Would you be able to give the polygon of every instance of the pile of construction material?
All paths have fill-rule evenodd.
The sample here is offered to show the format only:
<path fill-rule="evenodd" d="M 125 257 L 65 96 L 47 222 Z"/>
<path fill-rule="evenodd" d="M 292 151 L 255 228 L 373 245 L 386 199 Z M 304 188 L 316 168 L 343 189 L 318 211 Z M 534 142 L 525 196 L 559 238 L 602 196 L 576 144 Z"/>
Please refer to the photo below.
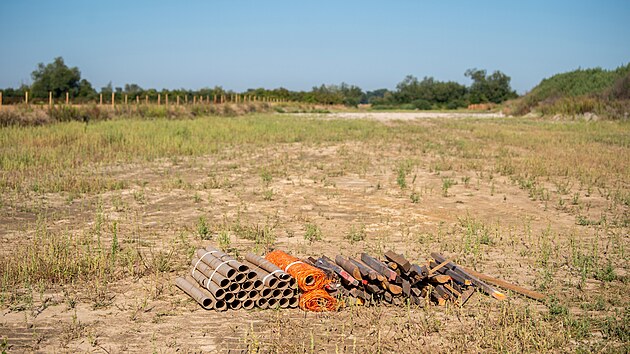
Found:
<path fill-rule="evenodd" d="M 267 255 L 268 259 L 249 253 L 241 263 L 228 255 L 212 247 L 197 251 L 193 260 L 191 273 L 188 278 L 177 278 L 176 284 L 206 309 L 225 310 L 229 309 L 276 308 L 299 307 L 311 311 L 331 311 L 348 304 L 369 306 L 384 303 L 396 305 L 411 304 L 422 306 L 433 304 L 443 306 L 449 303 L 462 307 L 477 290 L 502 301 L 507 296 L 487 283 L 494 284 L 540 301 L 546 299 L 544 295 L 463 267 L 438 253 L 431 253 L 431 258 L 420 264 L 413 264 L 402 255 L 388 250 L 382 260 L 362 252 L 359 259 L 337 255 L 334 260 L 326 257 L 299 259 L 280 251 L 275 251 Z"/>
<path fill-rule="evenodd" d="M 241 262 L 221 251 L 210 246 L 205 249 L 198 249 L 193 257 L 190 275 L 186 277 L 180 277 L 176 279 L 176 285 L 194 299 L 205 309 L 218 311 L 258 308 L 294 308 L 298 306 L 299 299 L 295 280 L 285 272 L 263 258 L 254 254 L 247 254 L 245 260 Z"/>

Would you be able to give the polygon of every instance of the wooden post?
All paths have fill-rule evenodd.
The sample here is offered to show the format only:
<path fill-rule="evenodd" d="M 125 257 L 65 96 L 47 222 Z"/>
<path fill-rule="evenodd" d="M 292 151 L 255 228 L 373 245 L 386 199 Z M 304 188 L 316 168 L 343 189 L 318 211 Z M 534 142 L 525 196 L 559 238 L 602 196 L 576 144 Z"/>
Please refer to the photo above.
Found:
<path fill-rule="evenodd" d="M 180 104 L 180 97 L 181 96 L 177 95 L 176 100 L 177 103 L 176 103 L 178 107 Z"/>
<path fill-rule="evenodd" d="M 185 95 L 185 103 L 188 104 L 188 95 Z"/>
<path fill-rule="evenodd" d="M 69 92 L 66 92 L 66 99 L 65 101 L 66 105 L 69 105 Z"/>
<path fill-rule="evenodd" d="M 0 109 L 2 106 L 2 102 L 3 104 L 2 99 L 2 91 L 0 91 Z"/>
<path fill-rule="evenodd" d="M 161 105 L 161 94 L 158 93 L 158 98 L 157 102 L 158 106 Z"/>
<path fill-rule="evenodd" d="M 52 107 L 52 93 L 53 92 L 49 91 L 49 107 Z"/>
<path fill-rule="evenodd" d="M 100 98 L 99 105 L 102 105 L 103 103 L 103 95 L 104 94 L 100 93 Z"/>
<path fill-rule="evenodd" d="M 206 103 L 210 104 L 208 103 L 210 103 L 209 96 L 208 94 L 206 97 Z"/>
<path fill-rule="evenodd" d="M 165 97 L 165 103 L 168 107 L 169 102 L 168 101 L 168 96 L 170 95 L 166 94 Z"/>
<path fill-rule="evenodd" d="M 116 93 L 112 92 L 111 99 L 111 105 L 113 109 L 115 106 L 115 94 Z"/>
<path fill-rule="evenodd" d="M 29 102 L 28 97 L 28 91 L 25 91 L 25 104 L 29 105 L 28 104 L 28 100 Z"/>
<path fill-rule="evenodd" d="M 196 103 L 196 96 L 193 96 L 193 105 L 197 104 Z"/>
<path fill-rule="evenodd" d="M 124 100 L 125 105 L 129 104 L 128 103 L 128 95 L 126 94 L 125 93 Z"/>
<path fill-rule="evenodd" d="M 213 95 L 213 103 L 216 104 L 217 102 L 217 96 L 215 95 Z"/>
<path fill-rule="evenodd" d="M 139 95 L 137 95 L 136 98 L 136 104 L 139 105 Z"/>
<path fill-rule="evenodd" d="M 149 100 L 148 95 L 145 95 L 145 104 L 147 104 L 148 106 Z"/>

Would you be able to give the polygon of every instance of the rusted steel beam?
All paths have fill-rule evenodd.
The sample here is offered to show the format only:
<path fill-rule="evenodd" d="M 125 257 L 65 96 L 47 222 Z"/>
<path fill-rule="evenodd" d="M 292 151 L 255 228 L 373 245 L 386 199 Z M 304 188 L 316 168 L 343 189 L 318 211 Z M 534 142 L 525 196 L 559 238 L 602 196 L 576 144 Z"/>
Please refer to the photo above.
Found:
<path fill-rule="evenodd" d="M 317 265 L 321 264 L 333 270 L 336 274 L 347 282 L 351 285 L 356 287 L 362 284 L 349 273 L 339 266 L 333 263 L 331 259 L 325 256 L 321 256 L 317 261 Z"/>
<path fill-rule="evenodd" d="M 409 281 L 405 279 L 404 279 L 402 283 L 402 291 L 405 296 L 410 297 L 411 295 L 411 286 Z"/>
<path fill-rule="evenodd" d="M 336 264 L 343 268 L 346 271 L 351 274 L 354 278 L 358 280 L 362 280 L 363 279 L 360 271 L 357 265 L 353 263 L 348 259 L 347 259 L 340 255 L 336 255 L 335 260 Z"/>
<path fill-rule="evenodd" d="M 384 253 L 385 258 L 392 262 L 393 262 L 398 265 L 397 266 L 401 268 L 404 273 L 408 273 L 410 271 L 411 267 L 411 263 L 400 254 L 398 254 L 390 250 Z"/>
<path fill-rule="evenodd" d="M 359 261 L 352 258 L 349 258 L 350 262 L 354 263 L 359 269 L 363 278 L 364 279 L 368 279 L 371 281 L 383 281 L 387 279 L 385 277 L 363 263 Z"/>
<path fill-rule="evenodd" d="M 501 300 L 505 299 L 505 295 L 484 282 L 478 278 L 468 273 L 459 266 L 451 262 L 445 266 L 458 273 L 459 273 L 469 280 L 478 288 L 496 299 Z M 446 261 L 446 258 L 440 254 L 435 252 L 430 254 L 437 262 L 442 262 Z"/>
<path fill-rule="evenodd" d="M 448 275 L 438 274 L 440 275 L 435 275 L 428 277 L 429 281 L 434 282 L 441 284 L 443 284 L 449 282 L 452 278 Z"/>
<path fill-rule="evenodd" d="M 475 291 L 476 290 L 472 287 L 471 287 L 463 292 L 462 291 L 462 295 L 459 300 L 459 306 L 461 307 L 471 298 Z"/>
<path fill-rule="evenodd" d="M 361 260 L 368 266 L 376 271 L 380 274 L 386 277 L 389 282 L 395 282 L 398 276 L 395 271 L 392 270 L 383 263 L 365 253 L 361 253 Z"/>
<path fill-rule="evenodd" d="M 512 283 L 499 279 L 493 277 L 482 273 L 477 272 L 468 268 L 462 267 L 463 270 L 472 275 L 482 280 L 484 280 L 502 288 L 507 289 L 528 297 L 539 301 L 543 301 L 546 299 L 546 295 L 532 290 L 527 289 Z"/>

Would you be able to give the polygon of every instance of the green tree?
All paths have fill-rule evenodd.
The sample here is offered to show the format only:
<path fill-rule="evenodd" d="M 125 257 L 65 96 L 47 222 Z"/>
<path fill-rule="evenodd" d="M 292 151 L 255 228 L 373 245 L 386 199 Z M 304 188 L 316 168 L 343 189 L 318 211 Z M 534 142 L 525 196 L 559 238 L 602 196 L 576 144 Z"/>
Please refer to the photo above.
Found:
<path fill-rule="evenodd" d="M 489 75 L 488 76 L 486 70 L 479 70 L 474 68 L 466 70 L 465 76 L 470 78 L 473 82 L 469 90 L 470 98 L 470 102 L 475 104 L 480 103 L 485 103 L 489 102 L 496 103 L 500 103 L 509 99 L 517 97 L 516 92 L 511 88 L 510 84 L 511 78 L 500 71 L 496 71 Z"/>
<path fill-rule="evenodd" d="M 48 96 L 48 92 L 52 92 L 53 97 L 60 98 L 68 92 L 73 96 L 77 96 L 80 91 L 81 74 L 77 67 L 69 68 L 64 62 L 63 57 L 56 57 L 53 62 L 46 65 L 39 63 L 37 69 L 31 73 L 33 81 L 31 88 L 32 96 L 42 98 Z"/>

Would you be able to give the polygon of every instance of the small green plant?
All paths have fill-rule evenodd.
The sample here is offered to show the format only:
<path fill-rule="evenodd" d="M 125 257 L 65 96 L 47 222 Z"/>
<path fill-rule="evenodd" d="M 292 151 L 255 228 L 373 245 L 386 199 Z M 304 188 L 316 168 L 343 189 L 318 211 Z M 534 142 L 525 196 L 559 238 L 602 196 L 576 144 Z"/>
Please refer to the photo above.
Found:
<path fill-rule="evenodd" d="M 411 193 L 410 198 L 413 204 L 420 202 L 420 195 L 416 192 L 415 191 Z"/>
<path fill-rule="evenodd" d="M 304 239 L 312 243 L 316 241 L 321 241 L 322 239 L 322 232 L 318 226 L 316 224 L 312 223 L 307 223 L 305 226 L 305 232 Z"/>
<path fill-rule="evenodd" d="M 202 201 L 202 200 L 199 194 L 197 193 L 199 192 L 196 192 L 193 197 L 194 203 L 198 203 Z"/>
<path fill-rule="evenodd" d="M 273 189 L 268 189 L 263 191 L 263 199 L 266 201 L 272 201 L 273 199 Z"/>
<path fill-rule="evenodd" d="M 442 194 L 444 197 L 448 197 L 449 195 L 449 193 L 448 192 L 451 187 L 457 183 L 452 179 L 450 178 L 444 178 L 442 181 Z"/>
<path fill-rule="evenodd" d="M 260 176 L 264 185 L 267 186 L 269 185 L 272 180 L 272 175 L 267 169 L 263 169 L 260 174 Z"/>
<path fill-rule="evenodd" d="M 365 225 L 361 223 L 360 227 L 356 227 L 352 225 L 350 230 L 345 236 L 345 238 L 349 240 L 352 244 L 356 242 L 362 241 L 366 239 Z"/>
<path fill-rule="evenodd" d="M 199 237 L 203 240 L 210 240 L 211 236 L 209 228 L 206 220 L 203 216 L 198 219 L 197 226 L 197 230 Z"/>
<path fill-rule="evenodd" d="M 229 234 L 227 230 L 222 230 L 219 234 L 217 238 L 218 245 L 219 249 L 220 249 L 225 252 L 229 251 L 231 247 L 231 242 Z"/>
<path fill-rule="evenodd" d="M 405 168 L 401 166 L 401 167 L 398 168 L 397 181 L 397 183 L 401 189 L 405 189 L 407 187 L 406 180 L 406 175 L 407 173 Z"/>
<path fill-rule="evenodd" d="M 554 296 L 550 296 L 547 302 L 547 306 L 549 310 L 549 315 L 553 317 L 560 316 L 567 316 L 569 315 L 569 311 L 567 307 L 559 302 L 559 300 Z"/>

